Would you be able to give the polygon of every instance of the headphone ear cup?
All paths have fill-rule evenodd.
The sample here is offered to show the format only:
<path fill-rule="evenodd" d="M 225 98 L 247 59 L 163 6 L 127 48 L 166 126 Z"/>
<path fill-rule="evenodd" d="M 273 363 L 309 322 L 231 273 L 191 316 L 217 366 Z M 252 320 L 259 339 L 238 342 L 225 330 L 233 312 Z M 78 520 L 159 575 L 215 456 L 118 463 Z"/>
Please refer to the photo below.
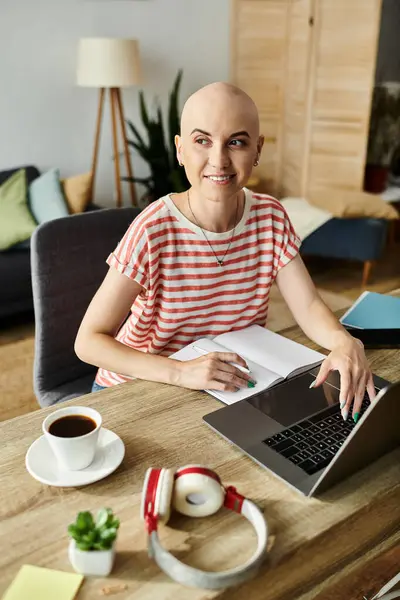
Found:
<path fill-rule="evenodd" d="M 203 517 L 211 515 L 215 513 L 223 506 L 225 495 L 225 491 L 220 482 L 204 472 L 208 470 L 203 467 L 198 467 L 200 472 L 194 472 L 186 473 L 176 477 L 173 489 L 173 498 L 172 502 L 174 509 L 183 514 L 190 517 Z M 189 467 L 183 467 L 176 472 L 182 471 Z"/>
<path fill-rule="evenodd" d="M 140 511 L 140 517 L 142 521 L 145 521 L 146 516 L 145 511 L 146 513 L 146 501 L 148 488 L 149 484 L 150 476 L 153 470 L 152 468 L 148 468 L 146 471 L 143 485 L 142 490 L 141 500 Z"/>
<path fill-rule="evenodd" d="M 174 484 L 174 469 L 162 469 L 159 482 L 157 489 L 155 503 L 156 509 L 156 513 L 160 522 L 166 524 L 170 517 L 172 506 L 172 499 Z"/>
<path fill-rule="evenodd" d="M 174 469 L 159 469 L 149 468 L 146 472 L 142 492 L 140 514 L 141 519 L 145 521 L 148 512 L 157 517 L 159 522 L 166 523 L 170 516 L 172 495 L 174 483 Z"/>

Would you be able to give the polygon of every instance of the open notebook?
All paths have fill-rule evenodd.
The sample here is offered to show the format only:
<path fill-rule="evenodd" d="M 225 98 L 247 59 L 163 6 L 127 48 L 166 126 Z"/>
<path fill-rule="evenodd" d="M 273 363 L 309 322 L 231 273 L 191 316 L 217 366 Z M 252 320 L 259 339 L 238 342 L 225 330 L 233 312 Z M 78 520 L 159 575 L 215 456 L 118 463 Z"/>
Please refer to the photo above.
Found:
<path fill-rule="evenodd" d="M 204 390 L 225 403 L 230 404 L 251 396 L 265 389 L 319 365 L 326 357 L 322 354 L 257 325 L 253 325 L 244 329 L 219 335 L 212 339 L 206 338 L 200 338 L 169 357 L 183 361 L 194 359 L 209 352 L 235 352 L 245 359 L 252 377 L 256 382 L 255 388 L 244 388 L 234 392 L 222 392 L 214 390 Z"/>

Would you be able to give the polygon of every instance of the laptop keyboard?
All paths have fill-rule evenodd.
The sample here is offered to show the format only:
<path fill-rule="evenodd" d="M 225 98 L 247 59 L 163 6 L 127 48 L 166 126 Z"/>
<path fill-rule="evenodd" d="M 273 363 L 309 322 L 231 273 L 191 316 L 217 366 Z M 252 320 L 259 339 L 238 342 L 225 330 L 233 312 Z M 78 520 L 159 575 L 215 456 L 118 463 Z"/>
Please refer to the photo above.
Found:
<path fill-rule="evenodd" d="M 343 420 L 339 405 L 335 404 L 321 412 L 300 422 L 262 441 L 269 447 L 289 460 L 310 475 L 326 467 L 330 462 L 355 426 L 350 412 L 347 422 Z M 365 393 L 360 412 L 360 418 L 370 404 L 369 397 Z"/>

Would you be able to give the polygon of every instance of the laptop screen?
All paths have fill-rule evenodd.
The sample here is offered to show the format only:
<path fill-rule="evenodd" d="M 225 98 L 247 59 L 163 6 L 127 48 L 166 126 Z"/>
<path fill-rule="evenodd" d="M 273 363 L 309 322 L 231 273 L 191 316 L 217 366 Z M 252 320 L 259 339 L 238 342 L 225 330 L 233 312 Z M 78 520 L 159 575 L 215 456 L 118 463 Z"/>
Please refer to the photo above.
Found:
<path fill-rule="evenodd" d="M 334 384 L 338 385 L 339 377 L 337 373 L 332 373 L 324 384 L 317 388 L 309 389 L 310 384 L 315 378 L 309 372 L 286 382 L 285 385 L 270 388 L 246 400 L 250 404 L 254 407 L 286 427 L 298 421 L 300 421 L 330 406 L 339 402 L 339 390 Z"/>

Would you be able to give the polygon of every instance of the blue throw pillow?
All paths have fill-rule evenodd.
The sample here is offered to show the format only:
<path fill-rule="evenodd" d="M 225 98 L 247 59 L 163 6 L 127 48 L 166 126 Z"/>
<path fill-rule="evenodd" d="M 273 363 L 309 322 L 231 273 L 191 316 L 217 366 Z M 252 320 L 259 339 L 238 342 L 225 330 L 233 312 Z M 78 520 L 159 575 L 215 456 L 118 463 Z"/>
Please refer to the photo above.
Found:
<path fill-rule="evenodd" d="M 29 189 L 30 209 L 38 224 L 58 218 L 68 216 L 69 212 L 67 206 L 62 190 L 60 182 L 60 174 L 58 169 L 51 169 L 37 178 L 30 184 Z"/>

